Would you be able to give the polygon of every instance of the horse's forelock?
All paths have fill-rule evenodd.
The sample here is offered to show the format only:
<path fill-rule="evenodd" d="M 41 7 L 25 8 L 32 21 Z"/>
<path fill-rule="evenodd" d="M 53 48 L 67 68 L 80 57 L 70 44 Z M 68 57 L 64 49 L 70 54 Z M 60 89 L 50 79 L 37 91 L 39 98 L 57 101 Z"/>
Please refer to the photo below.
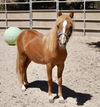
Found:
<path fill-rule="evenodd" d="M 73 27 L 73 22 L 69 15 L 64 15 L 64 14 L 60 16 L 59 16 L 56 21 L 56 25 L 58 25 L 64 21 L 65 20 L 69 21 L 72 25 Z"/>

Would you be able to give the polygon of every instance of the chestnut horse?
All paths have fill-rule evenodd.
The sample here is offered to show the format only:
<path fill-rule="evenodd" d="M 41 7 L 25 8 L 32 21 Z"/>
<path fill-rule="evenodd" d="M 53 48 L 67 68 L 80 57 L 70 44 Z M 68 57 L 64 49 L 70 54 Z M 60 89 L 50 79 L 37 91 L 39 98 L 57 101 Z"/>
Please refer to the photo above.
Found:
<path fill-rule="evenodd" d="M 27 68 L 31 61 L 33 61 L 40 64 L 46 64 L 47 68 L 48 84 L 48 90 L 49 98 L 49 102 L 54 102 L 54 99 L 52 93 L 52 70 L 54 66 L 57 66 L 58 70 L 57 74 L 58 82 L 58 92 L 59 102 L 64 102 L 64 99 L 62 93 L 62 75 L 64 67 L 64 63 L 67 56 L 67 54 L 66 45 L 72 33 L 73 25 L 72 19 L 74 15 L 74 14 L 72 11 L 69 15 L 63 14 L 60 11 L 58 14 L 58 17 L 54 25 L 54 26 L 47 35 L 43 35 L 43 34 L 35 30 L 24 30 L 19 36 L 17 40 L 17 47 L 18 51 L 17 60 L 17 70 L 18 78 L 22 86 L 22 90 L 26 90 L 26 89 L 25 85 L 28 84 L 27 78 L 27 74 L 26 72 Z"/>

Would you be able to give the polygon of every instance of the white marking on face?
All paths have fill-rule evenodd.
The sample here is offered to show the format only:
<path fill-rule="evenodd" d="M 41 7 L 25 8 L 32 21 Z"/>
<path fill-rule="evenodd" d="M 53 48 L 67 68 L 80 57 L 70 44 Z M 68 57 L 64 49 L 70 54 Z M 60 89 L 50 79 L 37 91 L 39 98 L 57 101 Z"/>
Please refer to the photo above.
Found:
<path fill-rule="evenodd" d="M 67 23 L 66 19 L 63 23 L 63 28 L 62 32 L 65 33 L 67 24 Z M 64 43 L 66 42 L 65 38 L 64 40 L 65 36 L 66 35 L 62 35 L 61 38 L 61 42 Z"/>
<path fill-rule="evenodd" d="M 63 23 L 63 33 L 65 33 L 67 23 L 66 19 Z"/>

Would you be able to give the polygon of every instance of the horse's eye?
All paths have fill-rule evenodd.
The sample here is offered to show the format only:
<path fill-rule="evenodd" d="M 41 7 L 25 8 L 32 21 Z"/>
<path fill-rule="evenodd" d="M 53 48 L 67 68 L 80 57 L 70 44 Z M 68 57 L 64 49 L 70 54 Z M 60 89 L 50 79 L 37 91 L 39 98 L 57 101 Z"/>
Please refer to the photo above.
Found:
<path fill-rule="evenodd" d="M 59 25 L 57 25 L 57 28 L 59 28 Z"/>
<path fill-rule="evenodd" d="M 71 25 L 69 28 L 69 38 L 71 36 L 73 27 Z"/>
<path fill-rule="evenodd" d="M 73 28 L 71 25 L 69 29 L 72 30 Z"/>

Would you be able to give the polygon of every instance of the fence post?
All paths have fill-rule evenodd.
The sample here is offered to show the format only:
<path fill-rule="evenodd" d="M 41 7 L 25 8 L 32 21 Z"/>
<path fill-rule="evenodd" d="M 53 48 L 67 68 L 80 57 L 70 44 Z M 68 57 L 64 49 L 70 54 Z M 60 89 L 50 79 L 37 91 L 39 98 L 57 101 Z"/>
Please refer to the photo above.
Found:
<path fill-rule="evenodd" d="M 33 24 L 32 17 L 33 19 L 32 14 L 32 0 L 29 1 L 30 9 L 30 29 L 32 29 Z"/>
<path fill-rule="evenodd" d="M 86 0 L 84 0 L 84 27 L 83 31 L 84 33 L 84 37 L 86 34 L 86 10 L 85 12 L 86 8 Z"/>
<path fill-rule="evenodd" d="M 6 30 L 8 28 L 8 24 L 7 15 L 7 4 L 6 0 L 5 1 L 5 12 L 6 18 L 5 16 L 6 26 Z"/>
<path fill-rule="evenodd" d="M 60 1 L 56 0 L 56 12 L 58 18 L 59 6 L 59 2 Z"/>

